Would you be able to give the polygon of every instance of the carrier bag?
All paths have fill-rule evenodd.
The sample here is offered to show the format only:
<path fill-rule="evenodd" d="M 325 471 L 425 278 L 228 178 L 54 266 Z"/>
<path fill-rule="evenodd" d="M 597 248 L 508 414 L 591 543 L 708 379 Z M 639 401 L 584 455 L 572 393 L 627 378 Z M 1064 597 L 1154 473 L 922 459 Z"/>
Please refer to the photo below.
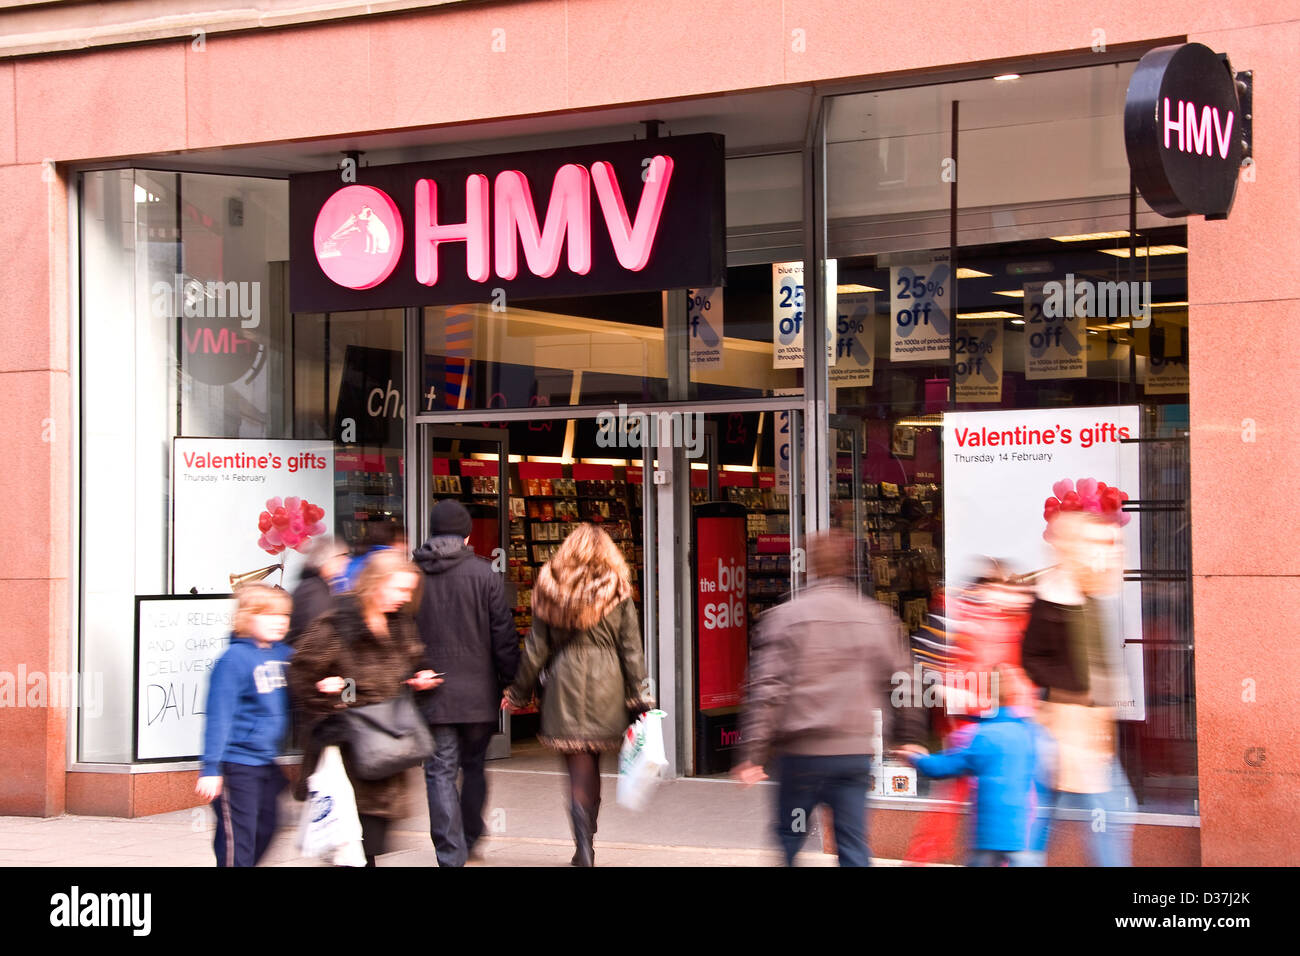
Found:
<path fill-rule="evenodd" d="M 663 729 L 664 711 L 655 709 L 647 711 L 628 727 L 620 752 L 616 800 L 619 805 L 634 810 L 643 809 L 668 763 L 664 745 Z"/>
<path fill-rule="evenodd" d="M 345 770 L 338 746 L 328 746 L 322 751 L 315 771 L 308 780 L 308 798 L 304 808 L 301 826 L 301 849 L 304 856 L 316 858 L 329 858 L 336 866 L 365 866 L 361 829 L 352 786 Z"/>

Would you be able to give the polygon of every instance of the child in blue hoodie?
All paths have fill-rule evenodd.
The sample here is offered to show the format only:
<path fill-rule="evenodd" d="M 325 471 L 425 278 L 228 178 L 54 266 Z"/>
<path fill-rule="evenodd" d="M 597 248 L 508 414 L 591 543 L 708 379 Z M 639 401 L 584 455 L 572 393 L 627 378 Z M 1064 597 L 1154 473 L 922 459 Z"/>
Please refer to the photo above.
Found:
<path fill-rule="evenodd" d="M 228 648 L 213 667 L 208 690 L 202 768 L 195 793 L 213 803 L 217 822 L 214 846 L 218 866 L 254 866 L 262 858 L 276 830 L 277 799 L 287 780 L 275 762 L 287 728 L 290 709 L 285 670 L 293 649 L 282 643 L 289 626 L 292 599 L 283 591 L 262 585 L 248 585 L 238 589 L 234 628 Z"/>
<path fill-rule="evenodd" d="M 971 866 L 1018 865 L 1027 846 L 1036 781 L 1046 776 L 1050 757 L 1048 743 L 1037 724 L 1017 705 L 1022 701 L 1023 671 L 1008 665 L 1000 665 L 994 672 L 998 680 L 998 706 L 992 714 L 983 718 L 966 746 L 923 757 L 911 752 L 898 752 L 929 777 L 942 778 L 970 775 L 976 778 L 976 810 Z"/>

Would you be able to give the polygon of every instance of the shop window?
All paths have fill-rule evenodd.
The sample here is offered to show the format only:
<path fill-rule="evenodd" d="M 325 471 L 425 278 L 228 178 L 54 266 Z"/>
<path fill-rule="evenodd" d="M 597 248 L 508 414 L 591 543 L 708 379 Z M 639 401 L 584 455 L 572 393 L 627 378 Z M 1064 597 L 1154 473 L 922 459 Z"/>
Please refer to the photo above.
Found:
<path fill-rule="evenodd" d="M 136 597 L 143 595 L 220 595 L 236 580 L 260 578 L 293 589 L 303 559 L 298 549 L 313 535 L 331 533 L 363 545 L 374 520 L 402 526 L 400 409 L 382 395 L 393 414 L 374 427 L 360 415 L 350 428 L 345 411 L 371 400 L 357 380 L 358 355 L 392 354 L 400 374 L 402 313 L 295 317 L 288 312 L 288 187 L 283 180 L 131 170 L 88 172 L 81 177 L 81 576 L 80 671 L 99 693 L 85 693 L 79 714 L 79 761 L 117 763 L 135 760 L 138 717 L 155 730 L 170 721 L 202 726 L 201 653 L 180 661 L 142 656 L 138 667 L 155 669 L 143 679 L 137 674 Z M 294 524 L 264 528 L 261 513 L 276 496 Z M 238 495 L 240 512 L 231 519 L 225 510 Z"/>
<path fill-rule="evenodd" d="M 830 373 L 832 524 L 854 530 L 859 539 L 858 577 L 862 591 L 888 604 L 907 624 L 918 666 L 940 674 L 960 641 L 947 625 L 963 615 L 972 581 L 991 566 L 1031 592 L 1057 560 L 1043 539 L 1056 502 L 1071 494 L 1118 529 L 1124 549 L 1123 581 L 1110 599 L 1110 650 L 1117 674 L 1118 755 L 1138 810 L 1195 814 L 1197 770 L 1189 531 L 1187 234 L 1184 222 L 1156 217 L 1139 198 L 1135 233 L 1128 216 L 1128 175 L 1122 140 L 1123 97 L 1132 63 L 1095 68 L 840 97 L 830 103 L 827 127 L 827 232 L 838 291 L 829 313 L 836 353 Z M 958 185 L 956 262 L 948 242 L 952 176 Z M 959 101 L 957 163 L 952 163 L 952 101 Z M 923 779 L 915 783 L 921 795 L 941 795 Z"/>

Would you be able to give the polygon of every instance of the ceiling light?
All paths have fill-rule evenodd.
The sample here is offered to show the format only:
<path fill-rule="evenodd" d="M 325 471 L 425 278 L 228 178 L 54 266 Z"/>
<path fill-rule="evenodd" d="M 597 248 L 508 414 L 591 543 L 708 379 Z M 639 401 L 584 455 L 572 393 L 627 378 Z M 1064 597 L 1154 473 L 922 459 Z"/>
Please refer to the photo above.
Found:
<path fill-rule="evenodd" d="M 1125 230 L 1102 232 L 1050 237 L 1055 241 L 1062 242 L 1071 242 L 1096 241 L 1110 239 L 1127 238 L 1130 234 Z"/>
<path fill-rule="evenodd" d="M 859 293 L 875 293 L 884 291 L 878 288 L 859 284 L 841 284 L 836 287 L 837 293 L 843 295 Z"/>
<path fill-rule="evenodd" d="M 1024 318 L 1016 318 L 1018 319 L 1013 319 L 1011 324 L 1018 325 L 1026 325 Z"/>
<path fill-rule="evenodd" d="M 1150 308 L 1163 308 L 1186 307 L 1190 304 L 1185 301 L 1171 301 L 1167 302 L 1154 302 L 1150 303 Z"/>
<path fill-rule="evenodd" d="M 1020 78 L 1020 74 L 1014 73 L 1008 73 L 995 76 L 993 79 L 998 82 L 1014 81 Z"/>
<path fill-rule="evenodd" d="M 958 313 L 956 318 L 963 319 L 1021 318 L 1020 316 L 1006 311 L 998 310 L 992 311 Z"/>
<path fill-rule="evenodd" d="M 1149 256 L 1176 255 L 1187 254 L 1188 248 L 1177 245 L 1154 245 L 1149 247 L 1143 246 L 1136 247 L 1136 257 L 1141 258 Z M 1095 251 L 1123 258 L 1128 258 L 1130 254 L 1128 247 L 1109 249 L 1100 249 Z"/>
<path fill-rule="evenodd" d="M 1025 294 L 1023 289 L 1013 290 L 997 291 L 993 294 L 1009 297 L 1016 298 L 1022 298 Z"/>
<path fill-rule="evenodd" d="M 982 272 L 974 269 L 963 267 L 959 267 L 956 271 L 956 278 L 961 279 L 986 278 L 991 277 L 991 273 Z"/>

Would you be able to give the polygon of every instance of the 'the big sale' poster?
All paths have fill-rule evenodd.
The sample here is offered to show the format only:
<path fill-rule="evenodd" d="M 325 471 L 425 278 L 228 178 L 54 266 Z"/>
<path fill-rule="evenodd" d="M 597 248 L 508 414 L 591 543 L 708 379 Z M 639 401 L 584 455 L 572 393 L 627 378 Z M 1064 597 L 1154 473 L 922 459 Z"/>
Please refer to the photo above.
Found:
<path fill-rule="evenodd" d="M 176 438 L 173 449 L 173 593 L 229 593 L 231 574 L 241 574 L 283 562 L 284 570 L 267 579 L 271 585 L 295 581 L 303 561 L 301 553 L 314 537 L 333 531 L 334 461 L 333 444 L 325 441 Z"/>
<path fill-rule="evenodd" d="M 950 585 L 970 580 L 981 556 L 1007 560 L 1014 573 L 1023 574 L 1044 569 L 1056 563 L 1056 554 L 1045 539 L 1044 502 L 1093 481 L 1118 489 L 1133 499 L 1140 498 L 1138 446 L 1120 440 L 1139 437 L 1139 409 L 1135 406 L 953 413 L 944 416 L 944 462 L 945 567 Z M 1110 615 L 1109 636 L 1117 657 L 1123 661 L 1130 693 L 1118 703 L 1117 716 L 1125 721 L 1145 718 L 1142 645 L 1142 630 L 1140 582 L 1124 582 L 1120 594 L 1103 600 Z M 1140 515 L 1123 511 L 1124 568 L 1140 568 Z"/>

